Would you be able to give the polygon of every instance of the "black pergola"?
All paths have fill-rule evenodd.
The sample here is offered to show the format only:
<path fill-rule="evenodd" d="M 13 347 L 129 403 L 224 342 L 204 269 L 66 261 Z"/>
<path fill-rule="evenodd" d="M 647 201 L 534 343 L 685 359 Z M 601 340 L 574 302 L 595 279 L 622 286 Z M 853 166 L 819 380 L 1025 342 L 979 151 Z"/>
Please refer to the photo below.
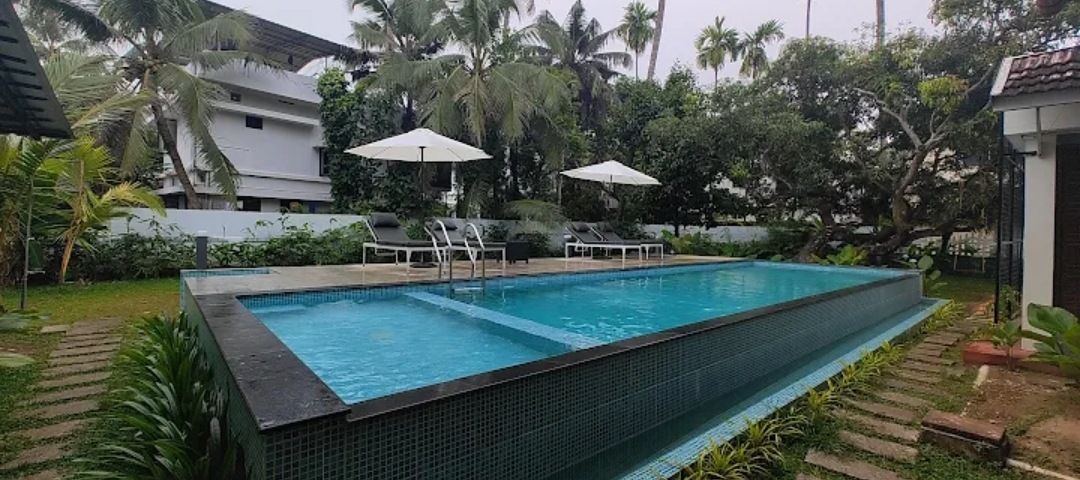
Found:
<path fill-rule="evenodd" d="M 0 4 L 0 132 L 35 137 L 71 138 L 72 134 L 70 126 L 42 68 L 26 33 L 10 1 L 2 0 Z"/>

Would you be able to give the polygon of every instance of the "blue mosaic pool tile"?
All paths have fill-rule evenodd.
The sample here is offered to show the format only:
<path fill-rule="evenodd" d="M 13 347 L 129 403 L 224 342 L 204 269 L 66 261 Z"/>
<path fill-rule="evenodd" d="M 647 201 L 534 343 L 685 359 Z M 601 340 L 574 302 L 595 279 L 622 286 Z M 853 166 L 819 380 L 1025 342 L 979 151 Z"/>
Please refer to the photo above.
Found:
<path fill-rule="evenodd" d="M 496 327 L 496 333 L 530 344 L 536 344 L 543 351 L 555 350 L 560 353 L 594 347 L 603 344 L 600 341 L 538 323 L 447 298 L 442 296 L 424 292 L 409 292 L 406 296 L 430 305 L 460 313 L 485 322 L 492 327 Z"/>

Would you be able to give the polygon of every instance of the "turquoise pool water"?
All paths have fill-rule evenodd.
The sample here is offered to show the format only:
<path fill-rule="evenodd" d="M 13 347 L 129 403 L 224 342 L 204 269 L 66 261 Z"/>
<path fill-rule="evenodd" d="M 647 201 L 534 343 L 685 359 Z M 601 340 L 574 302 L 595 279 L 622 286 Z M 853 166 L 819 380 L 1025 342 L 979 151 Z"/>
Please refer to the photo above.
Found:
<path fill-rule="evenodd" d="M 544 358 L 558 352 L 541 350 L 480 328 L 467 316 L 438 309 L 404 297 L 394 299 L 363 301 L 346 300 L 306 306 L 251 308 L 249 309 L 346 403 L 352 403 Z"/>
<path fill-rule="evenodd" d="M 888 272 L 861 269 L 851 270 L 753 265 L 579 284 L 559 284 L 519 288 L 512 285 L 497 289 L 490 288 L 484 293 L 477 292 L 450 294 L 451 298 L 477 306 L 586 336 L 604 342 L 616 341 L 753 309 L 866 283 L 883 278 Z"/>

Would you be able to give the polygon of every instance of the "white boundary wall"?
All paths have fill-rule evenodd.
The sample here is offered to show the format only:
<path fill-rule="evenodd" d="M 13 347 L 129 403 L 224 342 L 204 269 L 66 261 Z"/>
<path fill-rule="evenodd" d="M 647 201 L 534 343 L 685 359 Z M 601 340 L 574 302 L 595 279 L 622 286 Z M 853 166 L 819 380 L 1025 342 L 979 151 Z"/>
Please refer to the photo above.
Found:
<path fill-rule="evenodd" d="M 316 233 L 362 221 L 366 217 L 359 215 L 310 214 L 289 214 L 216 210 L 167 210 L 167 216 L 162 217 L 147 209 L 134 208 L 129 210 L 133 217 L 129 219 L 121 218 L 111 220 L 108 226 L 109 232 L 114 235 L 133 233 L 150 236 L 154 234 L 153 222 L 159 223 L 163 235 L 178 234 L 196 235 L 202 232 L 214 239 L 225 241 L 265 240 L 282 235 L 289 226 L 300 227 L 306 224 Z M 683 227 L 680 233 L 693 233 L 704 231 L 718 241 L 727 242 L 744 242 L 767 239 L 766 227 L 752 226 L 722 226 L 704 230 L 698 227 Z M 675 231 L 671 225 L 644 225 L 642 229 L 658 238 L 663 230 Z M 558 244 L 563 233 L 561 229 L 551 232 L 553 243 Z M 496 223 L 491 220 L 469 220 L 482 225 Z"/>

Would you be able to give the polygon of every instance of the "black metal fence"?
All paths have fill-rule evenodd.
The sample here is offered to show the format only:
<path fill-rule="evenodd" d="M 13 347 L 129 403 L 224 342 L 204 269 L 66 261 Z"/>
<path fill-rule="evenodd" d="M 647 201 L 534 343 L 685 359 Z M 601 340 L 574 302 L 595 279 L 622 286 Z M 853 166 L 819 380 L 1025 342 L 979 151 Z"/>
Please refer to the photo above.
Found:
<path fill-rule="evenodd" d="M 997 275 L 995 297 L 995 321 L 1010 319 L 1019 313 L 1019 298 L 1023 283 L 1023 241 L 1024 219 L 1024 164 L 1025 154 L 1015 150 L 1007 140 L 1002 137 L 1002 152 L 998 167 L 999 193 L 998 197 L 997 260 Z"/>

